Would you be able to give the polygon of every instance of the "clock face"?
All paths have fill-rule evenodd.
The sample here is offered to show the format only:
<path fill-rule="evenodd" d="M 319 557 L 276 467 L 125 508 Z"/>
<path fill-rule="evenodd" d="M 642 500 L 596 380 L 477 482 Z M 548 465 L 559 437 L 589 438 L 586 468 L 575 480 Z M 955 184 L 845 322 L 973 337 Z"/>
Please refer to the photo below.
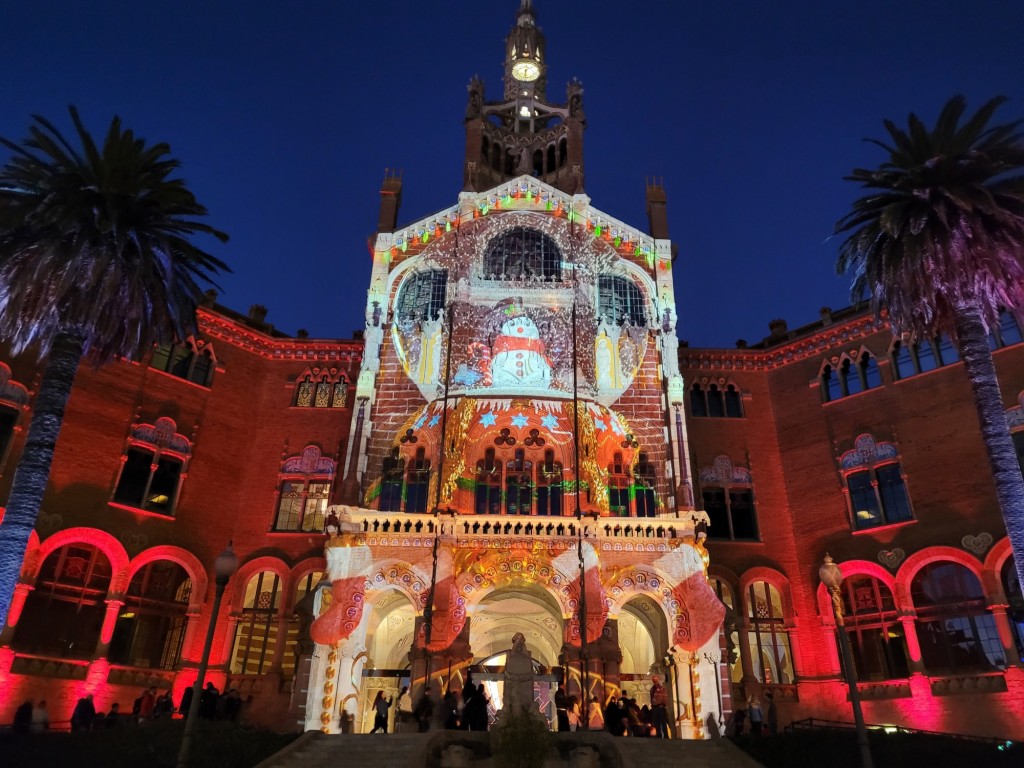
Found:
<path fill-rule="evenodd" d="M 532 82 L 538 79 L 540 75 L 540 70 L 537 64 L 531 61 L 520 61 L 515 63 L 512 68 L 512 75 L 517 81 L 524 82 Z"/>

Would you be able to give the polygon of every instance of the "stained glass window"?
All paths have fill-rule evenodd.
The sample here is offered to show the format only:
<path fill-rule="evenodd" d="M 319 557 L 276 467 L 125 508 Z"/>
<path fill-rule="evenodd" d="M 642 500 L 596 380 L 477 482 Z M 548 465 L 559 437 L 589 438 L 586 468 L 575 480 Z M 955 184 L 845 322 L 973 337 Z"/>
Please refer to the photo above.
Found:
<path fill-rule="evenodd" d="M 552 238 L 536 230 L 522 227 L 515 227 L 492 239 L 488 244 L 484 264 L 484 279 L 505 279 L 509 280 L 540 279 L 548 281 L 561 281 L 561 252 Z"/>
<path fill-rule="evenodd" d="M 405 461 L 400 455 L 398 448 L 393 448 L 389 456 L 384 459 L 382 465 L 381 489 L 378 507 L 380 511 L 400 511 L 402 502 L 405 471 Z"/>
<path fill-rule="evenodd" d="M 777 589 L 767 582 L 755 582 L 749 586 L 747 596 L 747 613 L 750 629 L 746 639 L 753 667 L 751 671 L 762 684 L 788 684 L 794 681 L 792 659 L 788 634 L 783 615 L 781 598 Z"/>
<path fill-rule="evenodd" d="M 538 467 L 537 476 L 537 513 L 543 515 L 561 515 L 563 503 L 563 468 L 561 463 L 554 460 L 554 452 L 550 450 L 545 450 L 544 459 Z"/>
<path fill-rule="evenodd" d="M 162 371 L 204 387 L 210 387 L 214 368 L 212 356 L 208 348 L 198 352 L 194 342 L 190 341 L 172 345 L 167 344 L 159 346 L 154 350 L 150 362 L 150 368 Z"/>
<path fill-rule="evenodd" d="M 313 384 L 308 377 L 300 382 L 297 388 L 296 406 L 301 407 L 311 407 L 313 402 Z"/>
<path fill-rule="evenodd" d="M 848 632 L 858 679 L 867 680 L 887 680 L 907 677 L 909 673 L 904 632 L 897 613 L 892 593 L 886 585 L 874 577 L 866 575 L 856 575 L 845 579 L 841 587 L 844 606 L 846 628 Z"/>
<path fill-rule="evenodd" d="M 406 503 L 405 508 L 406 512 L 425 512 L 427 508 L 431 461 L 425 457 L 425 448 L 418 448 L 414 458 L 409 464 L 406 491 Z"/>
<path fill-rule="evenodd" d="M 342 408 L 346 407 L 347 403 L 348 387 L 346 381 L 339 381 L 334 386 L 334 393 L 331 407 L 336 408 Z"/>
<path fill-rule="evenodd" d="M 276 614 L 281 602 L 281 579 L 272 571 L 263 571 L 253 576 L 247 585 L 243 603 L 242 615 L 238 622 L 230 669 L 234 674 L 259 675 L 267 671 L 272 662 L 277 641 Z"/>

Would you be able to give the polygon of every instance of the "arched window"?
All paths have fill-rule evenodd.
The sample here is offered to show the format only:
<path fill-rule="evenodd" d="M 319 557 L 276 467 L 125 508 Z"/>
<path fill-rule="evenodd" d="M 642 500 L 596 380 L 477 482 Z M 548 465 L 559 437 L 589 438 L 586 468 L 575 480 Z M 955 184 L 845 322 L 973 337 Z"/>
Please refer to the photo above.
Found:
<path fill-rule="evenodd" d="M 525 451 L 517 448 L 514 453 L 514 458 L 506 462 L 506 513 L 528 515 L 532 513 L 533 490 L 532 483 L 533 466 L 531 461 L 525 459 Z"/>
<path fill-rule="evenodd" d="M 709 582 L 719 599 L 725 606 L 727 611 L 724 629 L 727 633 L 727 645 L 730 680 L 734 683 L 741 683 L 743 675 L 741 656 L 739 650 L 740 638 L 736 619 L 738 615 L 735 602 L 733 589 L 728 583 L 720 579 L 712 577 Z"/>
<path fill-rule="evenodd" d="M 788 684 L 794 682 L 794 676 L 789 638 L 783 615 L 781 596 L 776 588 L 767 582 L 762 581 L 749 584 L 747 596 L 747 616 L 750 629 L 746 638 L 753 667 L 751 671 L 762 684 Z"/>
<path fill-rule="evenodd" d="M 281 579 L 271 571 L 263 571 L 253 576 L 247 584 L 242 607 L 242 615 L 238 622 L 230 670 L 235 674 L 252 675 L 262 674 L 271 666 L 276 644 L 276 616 L 281 600 Z"/>
<path fill-rule="evenodd" d="M 709 538 L 739 541 L 757 541 L 759 537 L 755 504 L 752 491 L 752 476 L 747 468 L 734 466 L 729 456 L 718 456 L 712 466 L 701 469 L 699 477 L 704 509 L 710 520 L 707 532 Z"/>
<path fill-rule="evenodd" d="M 640 289 L 632 280 L 616 275 L 600 275 L 598 285 L 598 316 L 610 325 L 623 325 L 644 326 L 648 323 L 644 297 Z"/>
<path fill-rule="evenodd" d="M 823 367 L 820 379 L 823 399 L 827 402 L 835 400 L 881 386 L 881 378 L 876 359 L 868 352 L 864 350 L 856 361 L 845 356 L 835 367 L 830 364 Z"/>
<path fill-rule="evenodd" d="M 649 460 L 648 453 L 640 451 L 638 455 L 638 459 L 634 470 L 635 512 L 635 517 L 656 517 L 657 509 L 655 489 L 656 475 L 654 466 Z"/>
<path fill-rule="evenodd" d="M 422 446 L 416 449 L 414 460 L 409 463 L 408 468 L 405 511 L 420 513 L 425 512 L 427 508 L 427 502 L 431 462 L 425 456 L 425 450 Z"/>
<path fill-rule="evenodd" d="M 554 144 L 548 146 L 546 156 L 547 154 L 546 173 L 553 173 L 556 169 L 556 152 Z"/>
<path fill-rule="evenodd" d="M 484 261 L 483 275 L 486 280 L 504 279 L 508 280 L 539 279 L 554 281 L 561 281 L 561 263 L 562 259 L 560 251 L 552 238 L 536 230 L 523 227 L 514 227 L 496 236 L 489 241 Z"/>
<path fill-rule="evenodd" d="M 925 566 L 915 575 L 911 585 L 911 596 L 916 610 L 918 635 L 924 665 L 930 673 L 947 674 L 983 671 L 1005 667 L 1005 659 L 993 618 L 987 609 L 981 582 L 964 565 L 952 562 L 936 562 Z"/>
<path fill-rule="evenodd" d="M 690 392 L 690 411 L 692 416 L 699 417 L 730 418 L 742 418 L 743 414 L 741 393 L 733 383 L 721 385 L 717 383 L 703 384 L 697 382 L 692 385 Z"/>
<path fill-rule="evenodd" d="M 1008 602 L 1007 614 L 1014 632 L 1014 637 L 1019 655 L 1024 658 L 1024 596 L 1015 566 L 1015 558 L 1010 555 L 1003 567 L 1001 575 L 1002 586 Z"/>
<path fill-rule="evenodd" d="M 295 668 L 302 650 L 299 644 L 300 640 L 300 617 L 293 612 L 289 620 L 286 650 L 281 663 L 283 677 L 293 677 Z M 299 579 L 295 592 L 292 606 L 296 606 L 320 581 L 325 572 L 320 571 L 312 571 Z"/>
<path fill-rule="evenodd" d="M 629 469 L 623 462 L 623 454 L 616 452 L 613 456 L 613 461 L 608 467 L 608 487 L 609 509 L 611 516 L 629 516 L 629 494 L 630 490 Z"/>
<path fill-rule="evenodd" d="M 332 459 L 322 456 L 319 447 L 307 446 L 301 455 L 289 457 L 282 465 L 279 483 L 279 494 L 273 531 L 323 532 L 336 465 Z"/>
<path fill-rule="evenodd" d="M 499 514 L 501 510 L 501 464 L 496 460 L 495 449 L 489 447 L 485 452 L 484 458 L 477 461 L 476 472 L 475 499 L 475 510 L 477 514 Z"/>
<path fill-rule="evenodd" d="M 407 277 L 398 294 L 396 316 L 399 327 L 406 331 L 416 323 L 439 319 L 445 307 L 448 273 L 445 269 L 430 269 L 411 274 Z"/>
<path fill-rule="evenodd" d="M 83 543 L 71 543 L 63 546 L 50 554 L 43 563 L 33 589 L 29 594 L 15 632 L 12 644 L 15 649 L 29 653 L 74 658 L 92 658 L 96 650 L 104 618 L 111 575 L 111 566 L 106 556 L 94 546 Z"/>
<path fill-rule="evenodd" d="M 857 438 L 854 450 L 844 453 L 840 460 L 847 488 L 849 508 L 854 528 L 860 530 L 911 520 L 913 516 L 910 501 L 895 445 L 887 442 L 876 442 L 872 436 L 865 434 Z"/>
<path fill-rule="evenodd" d="M 179 564 L 165 560 L 161 560 L 146 564 L 133 576 L 116 624 L 110 645 L 109 658 L 111 662 L 130 666 L 171 670 L 176 669 L 179 661 L 187 620 L 187 612 L 191 590 L 191 582 L 186 571 Z"/>
<path fill-rule="evenodd" d="M 708 416 L 708 408 L 706 395 L 702 387 L 699 383 L 694 383 L 691 389 L 690 396 L 690 406 L 691 416 L 698 417 L 704 417 Z"/>
<path fill-rule="evenodd" d="M 190 339 L 179 344 L 158 346 L 154 351 L 150 363 L 150 367 L 204 387 L 209 387 L 211 383 L 214 367 L 211 351 L 204 343 Z"/>
<path fill-rule="evenodd" d="M 998 327 L 992 330 L 989 335 L 989 344 L 991 349 L 995 349 L 1019 343 L 1023 340 L 1020 327 L 1012 313 L 1004 309 L 1000 311 Z"/>
<path fill-rule="evenodd" d="M 904 634 L 892 594 L 888 587 L 876 578 L 866 575 L 856 575 L 844 580 L 842 585 L 845 625 L 849 636 L 858 680 L 888 680 L 908 677 L 909 673 Z"/>
<path fill-rule="evenodd" d="M 153 425 L 138 425 L 133 429 L 122 463 L 121 471 L 113 496 L 114 503 L 169 516 L 173 515 L 180 491 L 180 486 L 191 451 L 190 441 L 176 432 L 176 423 L 171 419 L 163 416 Z"/>
<path fill-rule="evenodd" d="M 558 147 L 559 151 L 559 160 L 558 164 L 560 168 L 566 165 L 567 159 L 567 140 L 564 138 L 560 140 Z"/>
<path fill-rule="evenodd" d="M 401 457 L 399 447 L 393 447 L 389 456 L 384 459 L 382 466 L 381 488 L 378 507 L 380 511 L 400 511 L 402 502 L 405 471 L 405 460 Z"/>
<path fill-rule="evenodd" d="M 563 468 L 561 463 L 554 460 L 554 451 L 549 449 L 545 451 L 543 460 L 537 468 L 537 513 L 541 515 L 563 515 Z"/>
<path fill-rule="evenodd" d="M 913 343 L 898 340 L 894 341 L 891 354 L 896 378 L 903 379 L 957 362 L 960 358 L 956 347 L 948 336 L 941 335 L 933 338 Z"/>

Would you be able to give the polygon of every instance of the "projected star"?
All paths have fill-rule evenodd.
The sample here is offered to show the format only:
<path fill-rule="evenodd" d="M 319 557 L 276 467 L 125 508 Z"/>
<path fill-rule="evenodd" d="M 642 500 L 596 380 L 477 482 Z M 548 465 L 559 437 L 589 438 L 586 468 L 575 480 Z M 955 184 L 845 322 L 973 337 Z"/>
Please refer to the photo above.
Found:
<path fill-rule="evenodd" d="M 436 426 L 439 422 L 440 420 L 440 416 L 439 414 L 435 414 L 431 419 L 428 426 L 432 427 Z"/>
<path fill-rule="evenodd" d="M 599 431 L 603 431 L 607 429 L 607 425 L 605 423 L 602 419 L 594 419 L 594 425 L 595 429 Z"/>
<path fill-rule="evenodd" d="M 541 421 L 542 426 L 550 430 L 554 430 L 558 428 L 558 419 L 554 416 L 550 414 L 544 416 Z"/>
<path fill-rule="evenodd" d="M 489 412 L 481 417 L 480 422 L 484 427 L 494 426 L 496 422 L 496 416 L 493 412 Z"/>
<path fill-rule="evenodd" d="M 527 426 L 529 422 L 529 418 L 525 416 L 521 412 L 511 419 L 511 423 L 518 428 L 523 428 Z"/>

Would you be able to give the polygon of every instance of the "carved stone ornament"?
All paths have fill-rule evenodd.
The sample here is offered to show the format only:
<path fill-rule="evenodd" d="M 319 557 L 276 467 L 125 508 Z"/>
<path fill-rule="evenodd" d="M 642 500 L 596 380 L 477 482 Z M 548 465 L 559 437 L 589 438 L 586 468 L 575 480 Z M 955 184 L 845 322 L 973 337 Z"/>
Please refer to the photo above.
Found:
<path fill-rule="evenodd" d="M 960 544 L 967 550 L 979 556 L 983 555 L 992 545 L 994 540 L 992 535 L 987 532 L 982 532 L 975 536 L 968 534 L 963 537 Z"/>
<path fill-rule="evenodd" d="M 905 558 L 905 551 L 901 548 L 894 548 L 891 550 L 883 550 L 879 551 L 877 558 L 880 563 L 891 570 L 895 570 Z"/>

